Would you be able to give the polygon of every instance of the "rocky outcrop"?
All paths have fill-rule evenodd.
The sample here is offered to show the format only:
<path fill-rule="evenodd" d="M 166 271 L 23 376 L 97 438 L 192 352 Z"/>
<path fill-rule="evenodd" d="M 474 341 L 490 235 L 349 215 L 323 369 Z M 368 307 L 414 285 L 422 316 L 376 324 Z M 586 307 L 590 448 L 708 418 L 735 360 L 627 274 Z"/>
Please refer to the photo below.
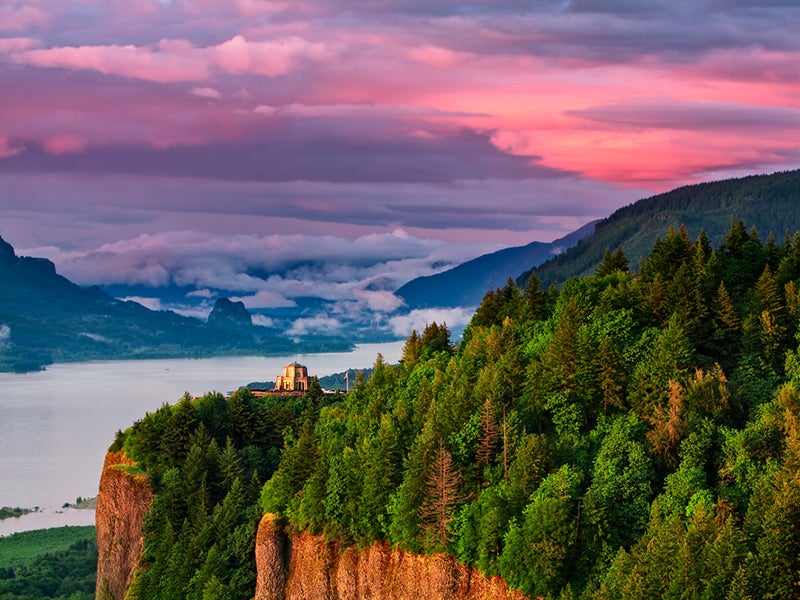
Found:
<path fill-rule="evenodd" d="M 243 326 L 247 327 L 252 325 L 252 316 L 241 301 L 232 301 L 227 298 L 218 298 L 208 318 L 208 324 L 220 327 L 239 327 Z"/>
<path fill-rule="evenodd" d="M 392 548 L 387 543 L 377 543 L 362 551 L 353 548 L 341 549 L 337 543 L 325 541 L 323 537 L 302 533 L 289 539 L 284 534 L 281 525 L 273 515 L 265 515 L 259 527 L 256 550 L 258 572 L 256 600 L 520 600 L 527 598 L 520 592 L 511 591 L 502 579 L 485 577 L 475 570 L 458 563 L 451 557 L 443 555 L 427 556 L 416 555 Z"/>
<path fill-rule="evenodd" d="M 289 544 L 280 521 L 273 515 L 267 514 L 262 519 L 259 525 L 256 540 L 255 555 L 257 567 L 257 576 L 255 600 L 284 600 L 285 596 L 286 577 L 288 564 L 286 560 Z"/>
<path fill-rule="evenodd" d="M 123 600 L 141 559 L 144 543 L 144 536 L 142 530 L 143 521 L 153 499 L 152 490 L 146 475 L 136 473 L 135 464 L 122 452 L 109 452 L 106 456 L 100 482 L 96 511 L 96 531 L 98 547 L 98 560 L 96 594 L 96 600 Z"/>
<path fill-rule="evenodd" d="M 386 543 L 377 543 L 362 551 L 352 548 L 342 549 L 339 544 L 307 533 L 287 537 L 279 518 L 265 514 L 258 528 L 255 553 L 258 572 L 254 600 L 528 600 L 520 591 L 511 591 L 501 578 L 485 576 L 445 555 L 424 556 L 393 549 Z M 131 472 L 132 462 L 121 451 L 107 454 L 101 480 L 97 509 L 98 562 L 96 600 L 123 600 L 141 560 L 143 549 L 142 523 L 153 497 L 147 477 Z"/>

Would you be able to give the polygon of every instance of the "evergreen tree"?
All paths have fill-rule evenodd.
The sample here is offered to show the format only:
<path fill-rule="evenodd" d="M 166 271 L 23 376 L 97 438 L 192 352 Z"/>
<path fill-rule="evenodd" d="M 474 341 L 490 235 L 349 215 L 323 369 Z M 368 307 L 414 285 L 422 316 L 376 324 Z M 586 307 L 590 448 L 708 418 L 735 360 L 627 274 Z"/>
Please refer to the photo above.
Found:
<path fill-rule="evenodd" d="M 421 511 L 421 516 L 428 533 L 428 548 L 442 551 L 447 548 L 453 514 L 453 510 L 461 499 L 461 477 L 447 448 L 440 442 L 425 479 L 426 489 L 426 495 Z"/>
<path fill-rule="evenodd" d="M 629 270 L 628 261 L 621 247 L 612 253 L 610 249 L 606 248 L 603 258 L 595 273 L 600 278 L 618 271 L 625 273 Z"/>
<path fill-rule="evenodd" d="M 522 322 L 539 320 L 543 318 L 547 311 L 547 295 L 541 288 L 541 283 L 535 271 L 532 271 L 527 280 L 522 296 Z"/>

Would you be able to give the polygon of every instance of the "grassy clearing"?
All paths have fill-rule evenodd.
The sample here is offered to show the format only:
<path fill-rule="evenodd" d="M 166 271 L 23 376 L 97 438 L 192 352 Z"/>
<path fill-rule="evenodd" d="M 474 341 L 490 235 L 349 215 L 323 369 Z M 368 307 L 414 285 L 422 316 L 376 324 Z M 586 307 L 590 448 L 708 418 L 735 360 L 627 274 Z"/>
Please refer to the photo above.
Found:
<path fill-rule="evenodd" d="M 120 464 L 112 466 L 115 468 L 125 472 L 131 475 L 138 476 L 146 476 L 145 471 L 141 469 L 138 465 L 131 465 Z"/>
<path fill-rule="evenodd" d="M 95 528 L 91 526 L 65 526 L 61 527 L 16 533 L 5 537 L 0 537 L 0 568 L 14 567 L 28 564 L 40 555 L 65 550 L 78 541 L 95 537 Z"/>

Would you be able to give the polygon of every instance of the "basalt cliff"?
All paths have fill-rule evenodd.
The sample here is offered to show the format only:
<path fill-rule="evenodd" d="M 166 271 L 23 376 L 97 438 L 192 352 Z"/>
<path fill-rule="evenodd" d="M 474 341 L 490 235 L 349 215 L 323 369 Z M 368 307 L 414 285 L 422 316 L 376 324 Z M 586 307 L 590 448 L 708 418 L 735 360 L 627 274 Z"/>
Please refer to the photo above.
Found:
<path fill-rule="evenodd" d="M 336 542 L 306 533 L 286 537 L 278 518 L 268 514 L 261 520 L 256 545 L 256 561 L 259 568 L 255 600 L 522 600 L 527 597 L 517 591 L 510 591 L 504 581 L 497 577 L 489 578 L 445 555 L 426 556 L 413 554 L 392 548 L 387 543 L 376 543 L 362 551 L 352 547 L 344 549 Z"/>
<path fill-rule="evenodd" d="M 98 547 L 98 558 L 96 596 L 97 600 L 119 600 L 123 599 L 139 565 L 143 551 L 144 542 L 142 529 L 144 518 L 154 497 L 146 475 L 136 473 L 134 463 L 122 452 L 109 452 L 106 456 L 100 482 L 96 513 L 96 531 Z"/>
<path fill-rule="evenodd" d="M 366 549 L 342 548 L 339 543 L 306 533 L 287 535 L 280 520 L 273 515 L 265 515 L 258 528 L 255 551 L 258 571 L 255 600 L 525 600 L 525 596 L 517 591 L 510 591 L 501 578 L 489 578 L 445 555 L 421 556 L 395 549 L 384 543 L 376 543 Z M 121 452 L 109 452 L 106 458 L 100 484 L 96 519 L 98 547 L 97 600 L 123 600 L 140 563 L 144 544 L 142 526 L 153 496 L 147 477 L 135 473 L 132 462 Z"/>

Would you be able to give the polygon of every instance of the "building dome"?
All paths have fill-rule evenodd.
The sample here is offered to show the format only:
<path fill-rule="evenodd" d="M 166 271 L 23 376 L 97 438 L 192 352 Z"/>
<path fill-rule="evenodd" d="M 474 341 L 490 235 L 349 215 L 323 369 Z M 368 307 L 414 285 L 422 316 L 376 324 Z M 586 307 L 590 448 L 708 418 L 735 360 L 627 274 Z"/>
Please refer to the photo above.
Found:
<path fill-rule="evenodd" d="M 278 375 L 276 379 L 275 390 L 280 391 L 306 391 L 308 388 L 308 372 L 307 367 L 296 362 L 284 366 L 282 375 Z"/>

